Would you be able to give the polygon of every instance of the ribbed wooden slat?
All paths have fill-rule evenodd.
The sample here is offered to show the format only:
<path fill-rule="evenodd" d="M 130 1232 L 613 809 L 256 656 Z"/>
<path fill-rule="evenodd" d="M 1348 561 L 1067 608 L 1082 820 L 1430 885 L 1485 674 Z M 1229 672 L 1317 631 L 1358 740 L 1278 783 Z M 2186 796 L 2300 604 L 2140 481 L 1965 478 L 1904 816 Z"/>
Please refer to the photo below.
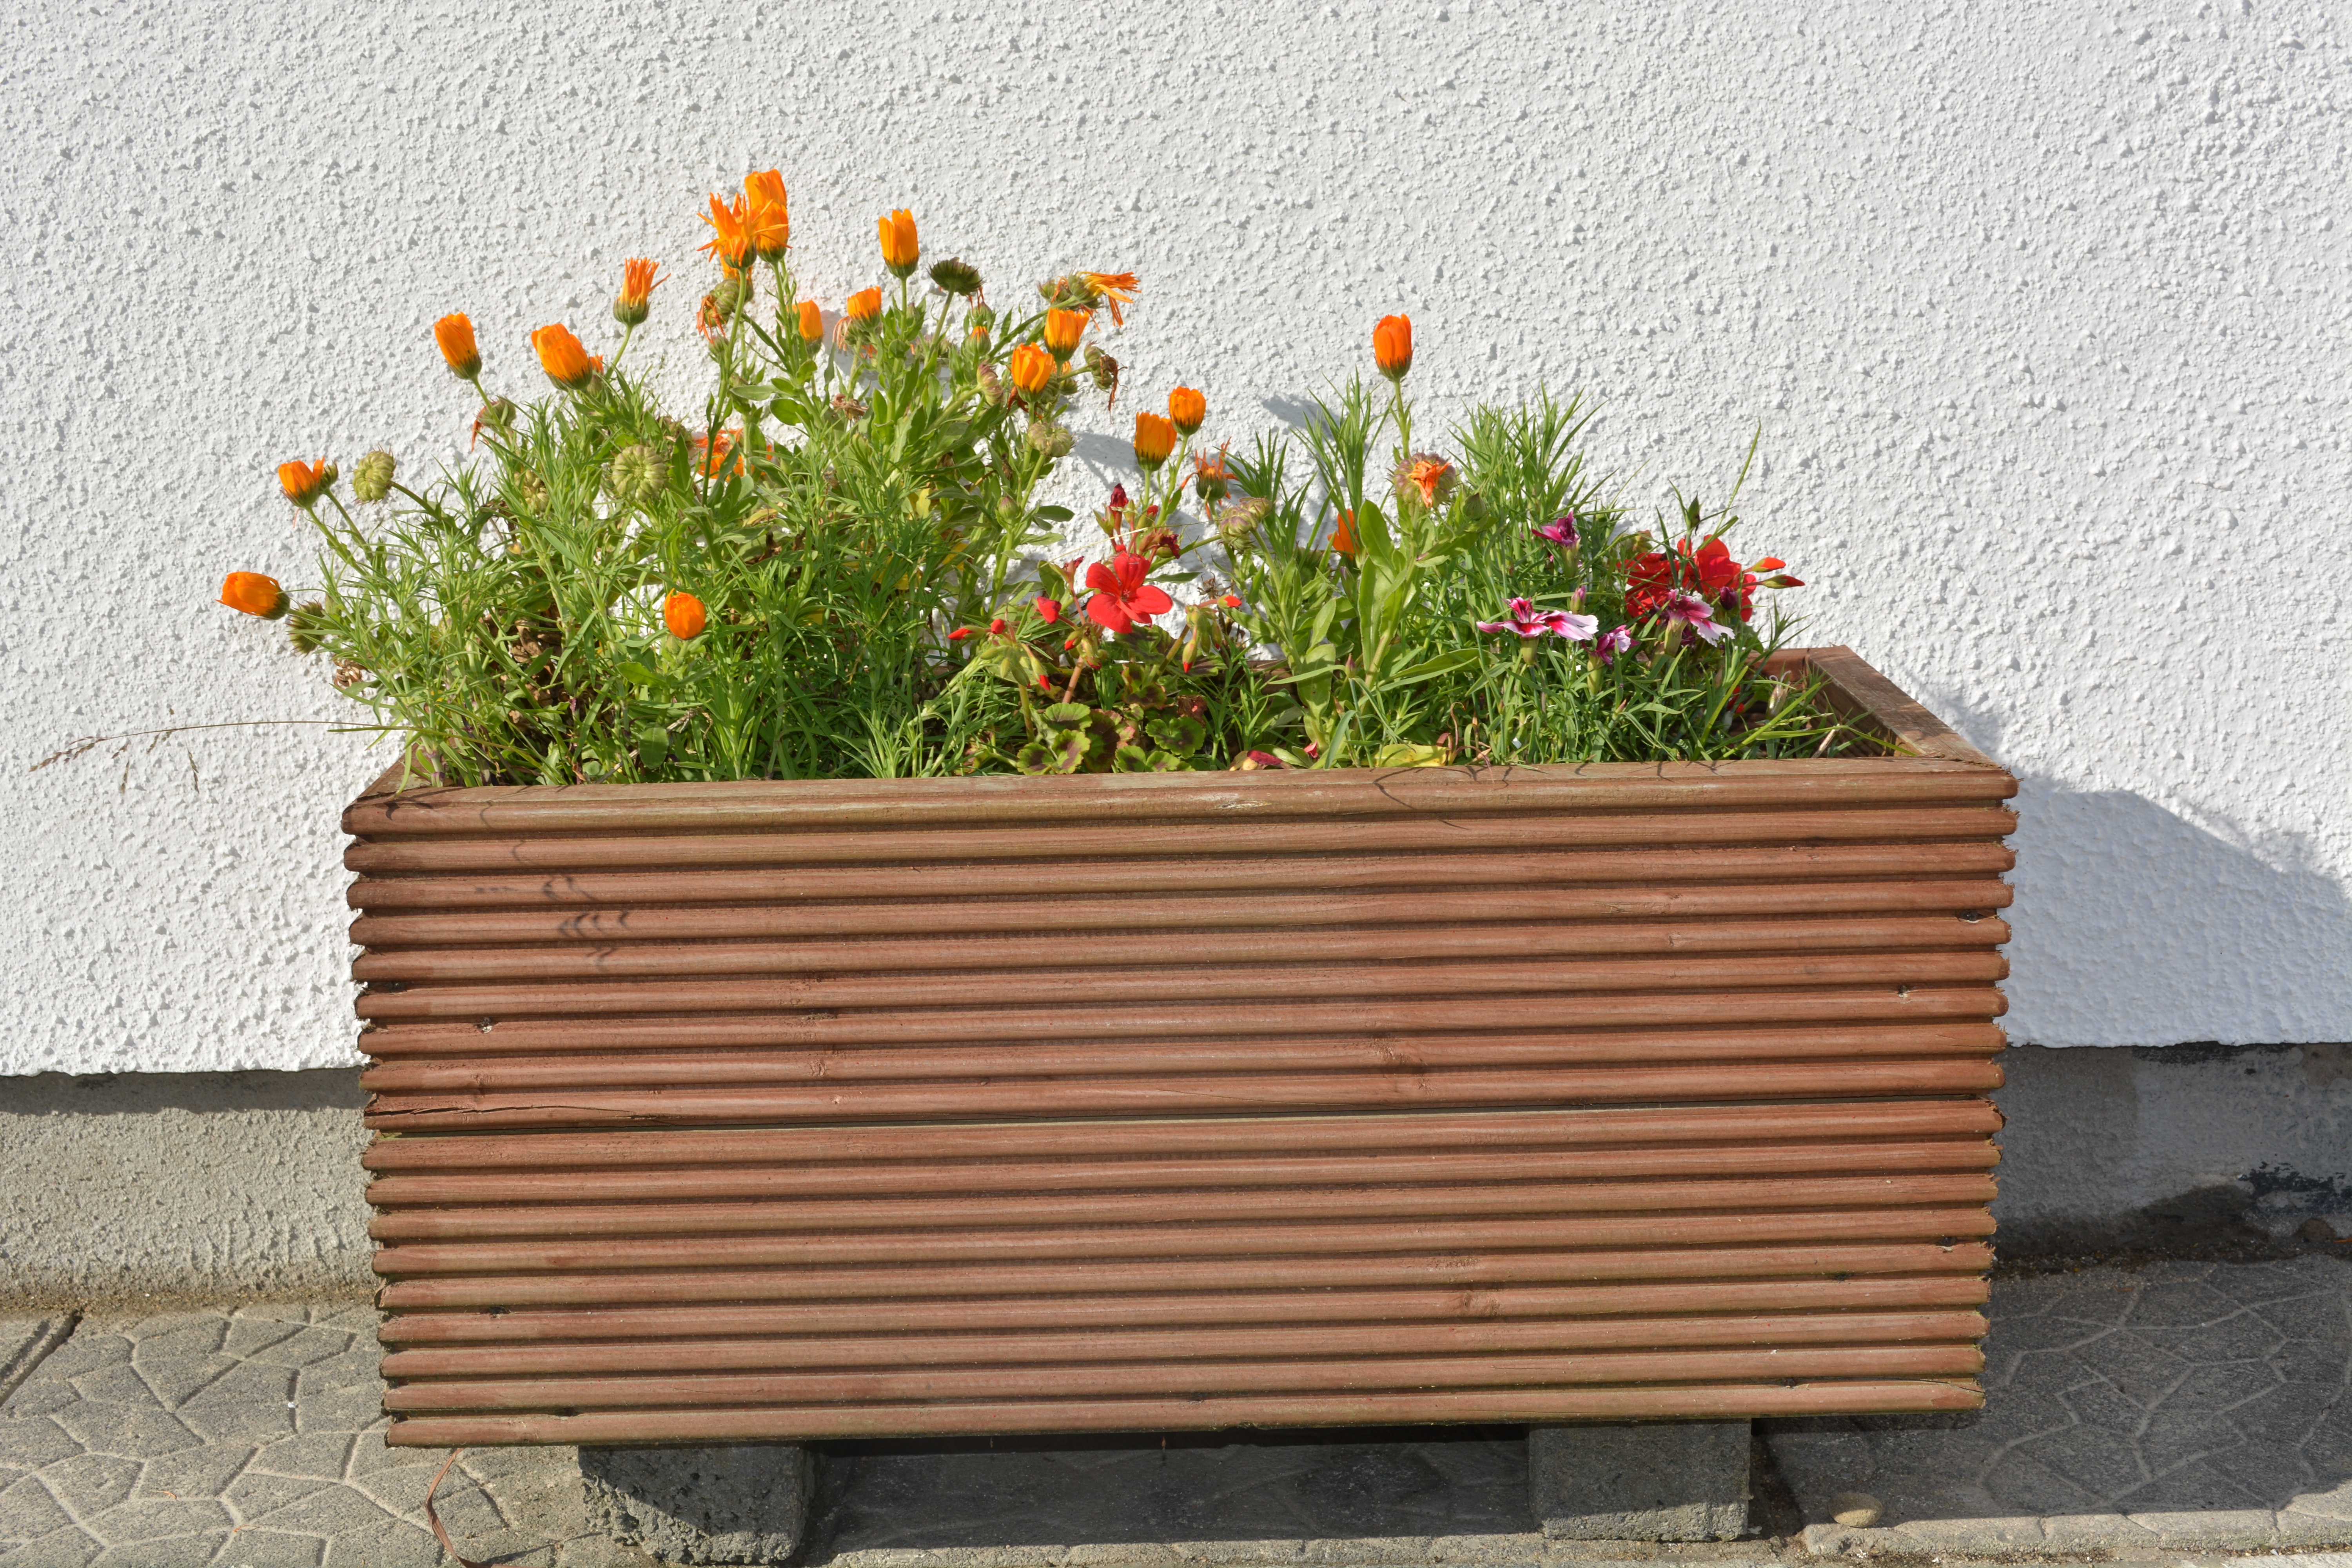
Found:
<path fill-rule="evenodd" d="M 1843 650 L 1813 650 L 1840 711 L 1909 755 L 1703 765 L 371 792 L 347 813 L 371 1101 L 373 1187 L 395 1443 L 688 1442 L 1386 1420 L 1559 1420 L 1965 1408 L 1974 1403 L 1996 1115 L 2012 780 Z"/>
<path fill-rule="evenodd" d="M 1269 1326 L 1423 1323 L 1456 1327 L 1526 1319 L 1569 1320 L 1598 1331 L 1612 1323 L 1634 1324 L 1655 1343 L 1654 1321 L 1696 1314 L 1772 1314 L 1753 1321 L 1819 1327 L 1824 1334 L 1860 1316 L 1937 1317 L 1980 1308 L 1990 1296 L 1986 1280 L 1971 1275 L 1863 1277 L 1835 1279 L 1620 1283 L 1580 1287 L 1496 1286 L 1472 1289 L 1328 1289 L 798 1302 L 782 1306 L 712 1302 L 683 1307 L 589 1307 L 520 1311 L 406 1311 L 380 1325 L 383 1342 L 396 1346 L 535 1345 L 561 1350 L 627 1342 L 736 1338 L 796 1342 L 804 1336 L 1132 1329 L 1178 1327 L 1243 1332 Z"/>

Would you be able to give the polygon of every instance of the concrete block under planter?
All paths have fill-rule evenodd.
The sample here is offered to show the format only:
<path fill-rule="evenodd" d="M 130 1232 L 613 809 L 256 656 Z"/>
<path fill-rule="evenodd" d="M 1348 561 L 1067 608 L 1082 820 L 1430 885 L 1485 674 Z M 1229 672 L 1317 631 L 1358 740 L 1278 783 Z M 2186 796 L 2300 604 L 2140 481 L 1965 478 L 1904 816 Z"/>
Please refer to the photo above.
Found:
<path fill-rule="evenodd" d="M 1735 763 L 444 789 L 389 777 L 348 810 L 362 997 L 391 1444 L 718 1445 L 852 1437 L 1464 1422 L 1549 1424 L 1968 1409 L 1979 1405 L 2001 1001 L 2012 779 L 1843 648 L 1782 656 L 1822 677 L 1848 721 L 1891 742 L 1888 755 Z"/>
<path fill-rule="evenodd" d="M 814 1496 L 815 1466 L 811 1450 L 796 1445 L 745 1445 L 726 1447 L 664 1449 L 580 1449 L 579 1461 L 590 1528 L 667 1563 L 692 1564 L 759 1564 L 788 1562 L 804 1532 Z"/>
<path fill-rule="evenodd" d="M 1528 1439 L 1531 1511 L 1545 1534 L 1555 1539 L 1689 1542 L 1738 1539 L 1747 1527 L 1750 1441 L 1749 1422 L 1655 1423 L 1531 1428 Z"/>

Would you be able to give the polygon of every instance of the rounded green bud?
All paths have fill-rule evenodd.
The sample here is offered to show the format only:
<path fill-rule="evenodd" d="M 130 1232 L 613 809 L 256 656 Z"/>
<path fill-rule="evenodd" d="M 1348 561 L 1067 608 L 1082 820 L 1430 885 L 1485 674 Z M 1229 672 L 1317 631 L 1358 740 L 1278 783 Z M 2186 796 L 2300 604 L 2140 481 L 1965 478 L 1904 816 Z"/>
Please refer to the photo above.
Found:
<path fill-rule="evenodd" d="M 352 494 L 359 502 L 371 503 L 383 500 L 388 493 L 396 473 L 395 458 L 388 451 L 379 449 L 371 451 L 362 458 L 355 466 L 352 482 Z"/>
<path fill-rule="evenodd" d="M 722 279 L 711 295 L 712 307 L 721 320 L 731 317 L 742 305 L 749 291 L 748 281 L 741 275 L 730 275 Z"/>
<path fill-rule="evenodd" d="M 625 505 L 646 507 L 663 491 L 669 468 L 653 446 L 633 444 L 619 450 L 610 463 L 607 475 L 609 489 L 615 500 Z"/>
<path fill-rule="evenodd" d="M 1066 427 L 1056 424 L 1040 422 L 1030 425 L 1025 440 L 1034 452 L 1051 460 L 1057 460 L 1068 455 L 1074 447 L 1074 437 Z"/>
<path fill-rule="evenodd" d="M 935 264 L 929 271 L 933 283 L 945 292 L 957 296 L 968 296 L 978 292 L 982 283 L 981 275 L 975 268 L 957 258 L 952 258 Z"/>
<path fill-rule="evenodd" d="M 289 641 L 297 654 L 307 656 L 317 651 L 322 646 L 326 630 L 325 607 L 322 601 L 314 600 L 294 607 L 287 616 Z"/>

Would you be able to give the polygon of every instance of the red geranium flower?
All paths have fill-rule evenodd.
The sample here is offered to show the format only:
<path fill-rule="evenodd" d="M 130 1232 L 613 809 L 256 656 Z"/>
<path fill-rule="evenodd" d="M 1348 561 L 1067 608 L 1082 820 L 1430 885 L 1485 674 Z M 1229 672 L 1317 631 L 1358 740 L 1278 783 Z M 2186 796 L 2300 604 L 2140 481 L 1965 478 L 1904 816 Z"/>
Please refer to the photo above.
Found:
<path fill-rule="evenodd" d="M 1125 633 L 1137 623 L 1171 610 L 1174 603 L 1165 592 L 1145 581 L 1151 563 L 1144 558 L 1121 550 L 1108 566 L 1098 562 L 1087 566 L 1087 586 L 1094 592 L 1086 607 L 1088 617 L 1111 631 Z"/>
<path fill-rule="evenodd" d="M 1654 615 L 1677 593 L 1693 594 L 1728 614 L 1735 606 L 1742 621 L 1751 618 L 1753 595 L 1759 583 L 1755 571 L 1776 569 L 1785 564 L 1775 557 L 1759 560 L 1752 569 L 1740 566 L 1720 538 L 1707 540 L 1695 550 L 1687 540 L 1677 542 L 1674 555 L 1655 551 L 1636 558 L 1628 567 L 1627 615 L 1633 619 Z M 1801 586 L 1795 578 L 1774 578 L 1769 586 Z"/>

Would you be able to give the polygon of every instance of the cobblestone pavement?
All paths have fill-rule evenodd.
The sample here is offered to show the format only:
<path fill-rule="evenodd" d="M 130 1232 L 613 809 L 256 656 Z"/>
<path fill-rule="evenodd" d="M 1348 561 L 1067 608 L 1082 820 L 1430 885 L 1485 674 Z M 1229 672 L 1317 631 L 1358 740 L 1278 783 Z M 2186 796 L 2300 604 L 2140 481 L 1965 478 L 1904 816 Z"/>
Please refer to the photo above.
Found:
<path fill-rule="evenodd" d="M 2266 1264 L 2160 1263 L 2130 1273 L 2104 1268 L 2004 1281 L 1996 1286 L 1982 1411 L 1951 1418 L 1868 1417 L 1768 1425 L 1768 1439 L 1780 1472 L 1811 1521 L 1805 1540 L 1817 1552 L 2060 1551 L 2288 1547 L 2352 1542 L 2352 1267 L 2329 1258 Z M 1885 1510 L 1876 1527 L 1853 1531 L 1829 1521 L 1839 1493 L 1868 1493 Z"/>
<path fill-rule="evenodd" d="M 1974 1417 L 1769 1424 L 1765 1435 L 1789 1493 L 1756 1519 L 1802 1538 L 1675 1549 L 1547 1541 L 1528 1529 L 1522 1442 L 1509 1430 L 1459 1432 L 1445 1441 L 1204 1441 L 845 1446 L 829 1457 L 805 1558 L 821 1568 L 1174 1568 L 1174 1564 L 1598 1564 L 1618 1559 L 1792 1566 L 1810 1552 L 1940 1555 L 2088 1552 L 2181 1563 L 2182 1554 L 2352 1542 L 2352 1265 L 2309 1258 L 2269 1265 L 2171 1265 L 2000 1281 L 1995 1289 L 1987 1411 Z M 183 1563 L 398 1568 L 445 1563 L 420 1507 L 442 1454 L 383 1446 L 372 1309 L 262 1305 L 129 1319 L 1 1320 L 0 1437 L 0 1568 L 169 1568 Z M 651 1559 L 589 1533 L 572 1449 L 468 1451 L 441 1487 L 440 1515 L 469 1557 L 520 1568 L 648 1568 Z M 1838 1493 L 1872 1493 L 1884 1516 L 1866 1530 L 1830 1523 Z M 2265 1560 L 2352 1568 L 2352 1554 Z"/>

